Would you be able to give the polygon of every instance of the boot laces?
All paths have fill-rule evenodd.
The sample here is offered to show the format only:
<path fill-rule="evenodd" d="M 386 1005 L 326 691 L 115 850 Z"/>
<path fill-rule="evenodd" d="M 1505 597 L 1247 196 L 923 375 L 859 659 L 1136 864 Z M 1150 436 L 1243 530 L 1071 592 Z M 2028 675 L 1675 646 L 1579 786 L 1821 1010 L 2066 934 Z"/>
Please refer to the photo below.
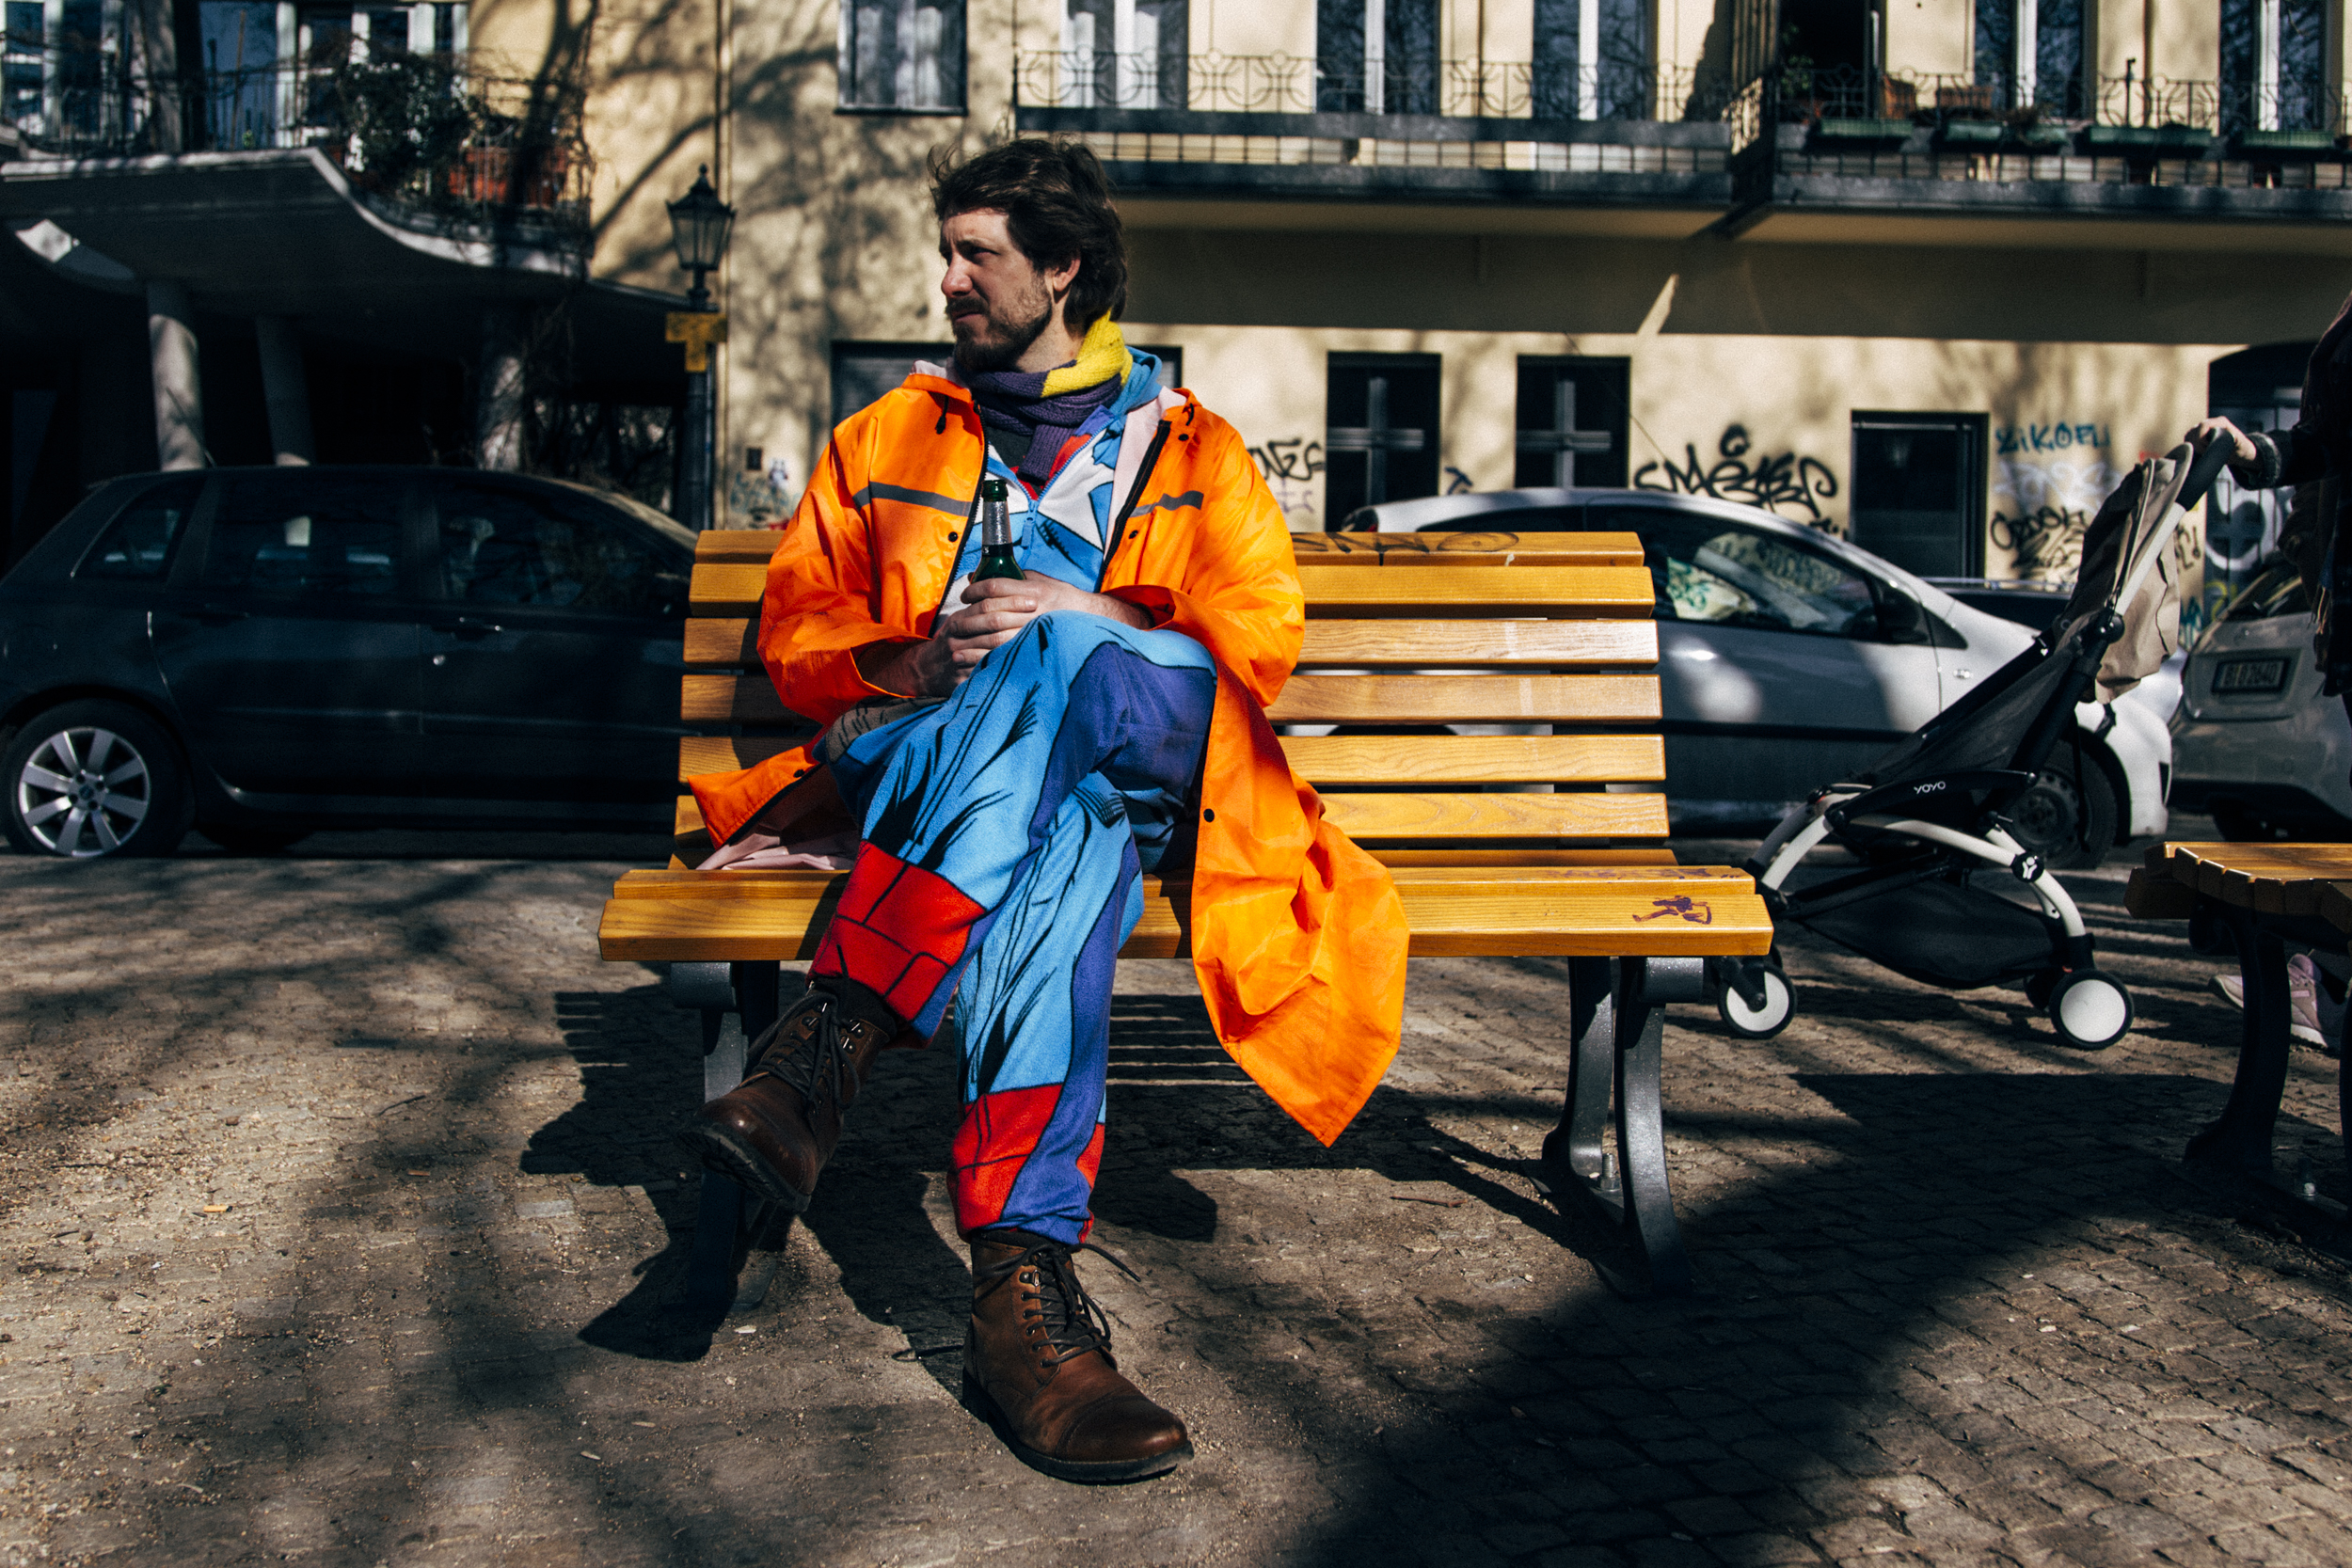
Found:
<path fill-rule="evenodd" d="M 754 1073 L 766 1072 L 798 1090 L 812 1108 L 823 1101 L 838 1107 L 849 1100 L 853 1074 L 850 1046 L 840 1023 L 833 997 L 813 990 L 773 1025 L 754 1062 Z M 802 1015 L 814 1010 L 816 1018 L 805 1042 L 787 1032 Z"/>
<path fill-rule="evenodd" d="M 1057 1354 L 1045 1359 L 1046 1366 L 1056 1366 L 1089 1352 L 1101 1351 L 1106 1362 L 1116 1365 L 1110 1352 L 1110 1331 L 1104 1311 L 1079 1282 L 1074 1270 L 1074 1254 L 1079 1251 L 1093 1252 L 1105 1259 L 1132 1280 L 1140 1276 L 1110 1251 L 1088 1242 L 1072 1244 L 1041 1238 L 1009 1259 L 980 1272 L 979 1282 L 988 1287 L 1017 1276 L 1024 1267 L 1036 1265 L 1039 1281 L 1039 1306 L 1046 1338 Z"/>

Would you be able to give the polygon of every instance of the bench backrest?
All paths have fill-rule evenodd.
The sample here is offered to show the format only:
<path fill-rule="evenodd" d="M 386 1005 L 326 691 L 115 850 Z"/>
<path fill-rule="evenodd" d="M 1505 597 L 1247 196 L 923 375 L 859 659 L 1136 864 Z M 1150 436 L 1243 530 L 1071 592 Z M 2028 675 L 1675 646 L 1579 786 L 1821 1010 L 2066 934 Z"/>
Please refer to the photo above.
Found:
<path fill-rule="evenodd" d="M 1558 849 L 1588 864 L 1613 846 L 1652 860 L 1666 831 L 1653 589 L 1638 536 L 1629 533 L 1295 534 L 1309 614 L 1299 666 L 1268 716 L 1278 725 L 1337 733 L 1287 733 L 1283 744 L 1294 768 L 1324 792 L 1329 818 L 1367 847 L 1408 844 L 1456 862 Z M 750 765 L 804 740 L 812 727 L 787 710 L 758 661 L 755 641 L 766 567 L 779 536 L 767 531 L 721 531 L 700 536 L 686 629 L 681 717 L 701 732 L 681 740 L 679 778 Z M 682 864 L 707 851 L 690 795 L 678 812 Z M 1438 724 L 1550 733 L 1429 734 Z"/>

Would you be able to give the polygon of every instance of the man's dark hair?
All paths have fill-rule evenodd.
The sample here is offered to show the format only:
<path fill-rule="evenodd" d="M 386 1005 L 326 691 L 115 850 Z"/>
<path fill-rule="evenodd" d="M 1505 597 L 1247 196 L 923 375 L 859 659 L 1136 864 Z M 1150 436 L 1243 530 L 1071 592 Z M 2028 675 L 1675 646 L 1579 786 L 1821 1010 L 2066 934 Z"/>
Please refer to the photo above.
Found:
<path fill-rule="evenodd" d="M 951 146 L 935 154 L 930 166 L 934 212 L 940 222 L 962 212 L 1003 210 L 1012 240 L 1034 265 L 1049 269 L 1077 258 L 1081 266 L 1066 298 L 1066 321 L 1081 334 L 1105 314 L 1116 321 L 1124 311 L 1128 272 L 1122 229 L 1105 173 L 1092 150 L 1079 142 L 1024 136 L 969 158 L 960 158 Z"/>

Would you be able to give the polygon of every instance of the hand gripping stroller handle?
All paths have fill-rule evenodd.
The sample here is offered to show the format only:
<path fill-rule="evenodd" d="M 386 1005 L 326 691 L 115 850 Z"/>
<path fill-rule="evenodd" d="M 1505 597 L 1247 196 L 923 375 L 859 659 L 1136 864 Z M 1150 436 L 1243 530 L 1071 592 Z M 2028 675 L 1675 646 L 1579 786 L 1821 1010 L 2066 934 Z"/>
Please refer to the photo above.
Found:
<path fill-rule="evenodd" d="M 2174 502 L 2184 512 L 2191 510 L 2202 500 L 2234 454 L 2234 443 L 2216 437 L 2208 441 L 2204 449 L 2192 462 L 2185 481 Z"/>

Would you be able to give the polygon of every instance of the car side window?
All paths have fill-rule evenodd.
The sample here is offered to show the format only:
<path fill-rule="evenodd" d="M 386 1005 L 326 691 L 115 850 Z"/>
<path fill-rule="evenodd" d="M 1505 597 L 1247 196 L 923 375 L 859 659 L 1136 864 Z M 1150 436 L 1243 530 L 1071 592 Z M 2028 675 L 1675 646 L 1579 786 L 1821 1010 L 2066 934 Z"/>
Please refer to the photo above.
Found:
<path fill-rule="evenodd" d="M 401 482 L 378 477 L 288 473 L 230 479 L 214 518 L 199 583 L 207 591 L 230 590 L 302 598 L 369 598 L 392 596 L 399 585 Z"/>
<path fill-rule="evenodd" d="M 550 498 L 489 485 L 450 484 L 437 491 L 440 592 L 446 599 L 479 606 L 540 606 L 645 615 L 673 614 L 683 599 L 683 577 L 654 546 L 614 521 Z"/>
<path fill-rule="evenodd" d="M 75 570 L 81 578 L 161 581 L 167 577 L 174 553 L 200 493 L 201 476 L 193 474 L 153 485 L 141 492 L 106 530 Z"/>
<path fill-rule="evenodd" d="M 1877 637 L 1879 617 L 1869 580 L 1823 556 L 1766 533 L 1696 515 L 1679 515 L 1665 509 L 1590 509 L 1590 528 L 1638 531 L 1644 538 L 1661 618 L 1849 638 Z"/>

